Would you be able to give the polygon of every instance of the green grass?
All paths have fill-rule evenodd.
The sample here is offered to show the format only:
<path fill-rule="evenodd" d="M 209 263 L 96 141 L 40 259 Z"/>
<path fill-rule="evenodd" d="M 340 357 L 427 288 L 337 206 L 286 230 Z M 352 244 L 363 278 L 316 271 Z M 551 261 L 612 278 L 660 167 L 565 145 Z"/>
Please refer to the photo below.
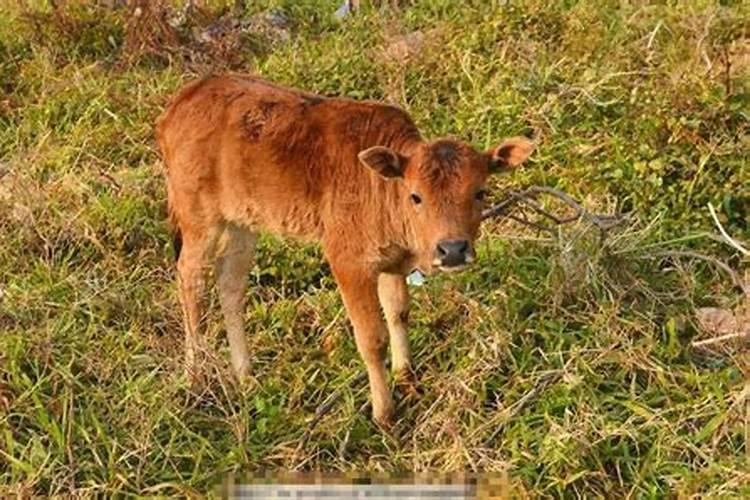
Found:
<path fill-rule="evenodd" d="M 721 259 L 740 270 L 749 262 L 703 233 L 714 231 L 705 205 L 712 201 L 728 231 L 747 243 L 750 205 L 750 9 L 741 2 L 555 2 L 415 1 L 398 12 L 370 8 L 341 24 L 331 17 L 338 1 L 250 1 L 244 17 L 278 6 L 290 15 L 292 38 L 285 44 L 248 34 L 230 62 L 211 54 L 190 58 L 185 51 L 127 52 L 131 15 L 127 9 L 109 11 L 90 2 L 65 2 L 56 17 L 42 1 L 25 8 L 9 1 L 0 6 L 0 160 L 5 175 L 0 179 L 0 494 L 185 494 L 208 491 L 228 474 L 293 468 L 350 471 L 463 471 L 507 474 L 520 496 L 737 497 L 750 494 L 748 344 L 723 345 L 708 354 L 689 345 L 700 332 L 693 317 L 697 306 L 734 307 L 743 301 L 727 278 L 706 262 L 655 258 L 657 250 L 686 248 Z M 494 180 L 493 194 L 536 183 L 561 188 L 599 211 L 631 211 L 631 221 L 600 245 L 593 231 L 580 224 L 562 230 L 558 239 L 546 240 L 506 220 L 485 225 L 478 264 L 465 274 L 435 278 L 413 292 L 411 338 L 426 394 L 420 401 L 401 403 L 395 436 L 383 436 L 360 409 L 369 396 L 365 387 L 352 388 L 314 430 L 305 448 L 294 453 L 317 406 L 362 370 L 335 285 L 318 249 L 264 236 L 251 280 L 246 327 L 254 358 L 255 385 L 245 391 L 233 384 L 215 298 L 209 337 L 216 354 L 207 388 L 194 394 L 181 378 L 182 337 L 161 170 L 153 139 L 153 123 L 173 91 L 190 78 L 226 65 L 320 93 L 395 100 L 411 112 L 427 136 L 455 135 L 487 148 L 509 135 L 536 132 L 541 146 L 523 171 Z M 381 57 L 390 37 L 415 30 L 425 33 L 424 48 L 404 65 Z M 215 0 L 213 16 L 225 7 Z"/>

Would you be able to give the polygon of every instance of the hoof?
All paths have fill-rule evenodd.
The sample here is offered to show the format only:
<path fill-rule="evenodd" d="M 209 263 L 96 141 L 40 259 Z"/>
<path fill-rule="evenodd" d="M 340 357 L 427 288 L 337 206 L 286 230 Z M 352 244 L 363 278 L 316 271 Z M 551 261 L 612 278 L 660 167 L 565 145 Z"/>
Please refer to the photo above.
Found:
<path fill-rule="evenodd" d="M 415 375 L 411 369 L 407 368 L 396 373 L 394 378 L 395 380 L 394 384 L 397 390 L 406 397 L 413 398 L 420 398 L 425 394 Z"/>
<path fill-rule="evenodd" d="M 394 419 L 392 416 L 384 419 L 383 418 L 373 417 L 374 422 L 378 428 L 387 433 L 391 433 L 394 426 Z"/>
<path fill-rule="evenodd" d="M 377 426 L 386 432 L 390 432 L 393 427 L 394 423 L 394 417 L 395 413 L 394 406 L 391 404 L 386 407 L 377 411 L 373 410 L 373 419 Z"/>

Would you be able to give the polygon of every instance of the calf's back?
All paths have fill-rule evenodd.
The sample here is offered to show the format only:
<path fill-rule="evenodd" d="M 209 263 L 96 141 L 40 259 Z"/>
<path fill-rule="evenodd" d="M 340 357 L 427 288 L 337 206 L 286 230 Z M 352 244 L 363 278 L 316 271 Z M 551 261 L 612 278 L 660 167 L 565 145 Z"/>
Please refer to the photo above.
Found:
<path fill-rule="evenodd" d="M 402 149 L 418 142 L 421 136 L 405 111 L 383 104 L 324 97 L 278 86 L 257 78 L 228 75 L 208 78 L 188 85 L 174 99 L 157 123 L 157 140 L 166 165 L 170 214 L 180 231 L 190 231 L 193 225 L 208 226 L 223 223 L 234 223 L 250 229 L 264 229 L 280 234 L 315 240 L 323 238 L 327 229 L 349 227 L 356 241 L 368 240 L 378 246 L 399 232 L 398 214 L 392 204 L 395 186 L 358 162 L 357 154 L 368 147 L 385 144 Z"/>

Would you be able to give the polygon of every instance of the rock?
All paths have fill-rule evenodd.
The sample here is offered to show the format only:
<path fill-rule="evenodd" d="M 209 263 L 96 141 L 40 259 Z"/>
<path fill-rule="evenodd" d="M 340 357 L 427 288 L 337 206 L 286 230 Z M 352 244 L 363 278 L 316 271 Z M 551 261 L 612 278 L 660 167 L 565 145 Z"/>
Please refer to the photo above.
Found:
<path fill-rule="evenodd" d="M 244 23 L 243 32 L 259 35 L 273 43 L 288 42 L 291 38 L 291 31 L 290 33 L 291 23 L 289 17 L 283 10 L 277 9 L 272 9 L 252 16 Z"/>
<path fill-rule="evenodd" d="M 702 329 L 715 335 L 725 335 L 739 331 L 739 323 L 733 312 L 727 309 L 712 307 L 704 307 L 696 310 L 696 318 Z"/>

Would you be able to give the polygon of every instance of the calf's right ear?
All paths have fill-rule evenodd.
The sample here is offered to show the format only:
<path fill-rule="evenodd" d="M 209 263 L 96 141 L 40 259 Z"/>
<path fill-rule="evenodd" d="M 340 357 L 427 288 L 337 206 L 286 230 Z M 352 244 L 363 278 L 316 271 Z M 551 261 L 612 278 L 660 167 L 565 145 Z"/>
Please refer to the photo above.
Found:
<path fill-rule="evenodd" d="M 373 146 L 358 153 L 359 160 L 366 166 L 374 170 L 386 179 L 401 178 L 406 164 L 406 159 L 389 148 L 382 146 Z"/>

